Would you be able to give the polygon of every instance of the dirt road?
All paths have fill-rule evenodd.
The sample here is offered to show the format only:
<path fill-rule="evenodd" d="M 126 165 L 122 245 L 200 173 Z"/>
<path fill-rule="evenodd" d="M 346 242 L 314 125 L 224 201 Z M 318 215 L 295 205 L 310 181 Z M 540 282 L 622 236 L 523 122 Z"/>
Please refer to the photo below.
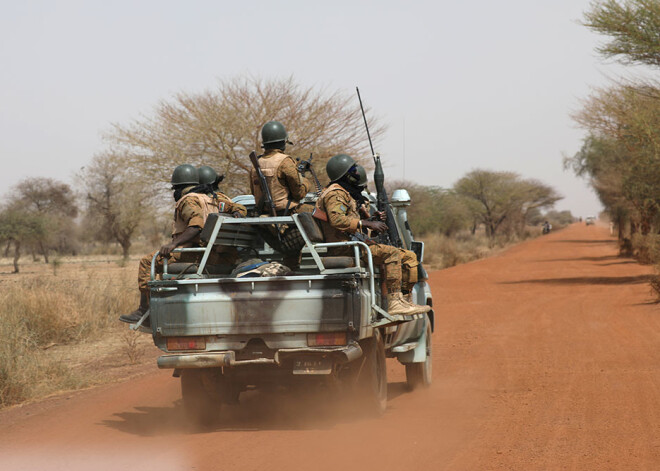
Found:
<path fill-rule="evenodd" d="M 138 469 L 143 470 L 219 469 L 228 470 L 369 469 L 390 470 L 585 469 L 660 469 L 660 312 L 645 282 L 653 269 L 616 257 L 616 247 L 604 228 L 578 225 L 518 246 L 493 258 L 434 273 L 431 280 L 438 313 L 433 343 L 434 383 L 430 390 L 411 393 L 405 389 L 403 367 L 389 359 L 389 406 L 381 419 L 356 419 L 326 404 L 256 393 L 246 394 L 240 406 L 229 408 L 225 424 L 210 432 L 187 431 L 182 415 L 178 381 L 153 366 L 153 372 L 131 381 L 72 394 L 0 413 L 0 468 L 16 470 Z"/>

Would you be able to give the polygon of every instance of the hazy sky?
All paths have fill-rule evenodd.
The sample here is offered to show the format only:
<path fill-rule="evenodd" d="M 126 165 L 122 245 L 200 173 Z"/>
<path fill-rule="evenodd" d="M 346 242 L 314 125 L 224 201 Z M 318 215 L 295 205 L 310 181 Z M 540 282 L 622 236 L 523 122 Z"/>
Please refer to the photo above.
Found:
<path fill-rule="evenodd" d="M 103 147 L 101 136 L 111 122 L 125 123 L 151 111 L 155 104 L 179 91 L 195 92 L 216 86 L 217 79 L 249 74 L 265 78 L 285 78 L 291 75 L 300 83 L 350 92 L 359 84 L 364 102 L 390 126 L 387 135 L 378 145 L 389 178 L 406 178 L 423 184 L 449 187 L 468 171 L 478 168 L 513 171 L 551 184 L 566 198 L 556 206 L 582 216 L 600 211 L 600 205 L 585 182 L 562 170 L 562 153 L 572 155 L 579 149 L 584 132 L 576 127 L 568 115 L 579 108 L 591 86 L 607 84 L 608 76 L 616 76 L 622 68 L 602 61 L 593 48 L 605 40 L 578 24 L 589 0 L 415 1 L 204 1 L 0 1 L 0 156 L 2 163 L 0 187 L 6 189 L 28 176 L 49 176 L 76 185 L 72 175 Z"/>

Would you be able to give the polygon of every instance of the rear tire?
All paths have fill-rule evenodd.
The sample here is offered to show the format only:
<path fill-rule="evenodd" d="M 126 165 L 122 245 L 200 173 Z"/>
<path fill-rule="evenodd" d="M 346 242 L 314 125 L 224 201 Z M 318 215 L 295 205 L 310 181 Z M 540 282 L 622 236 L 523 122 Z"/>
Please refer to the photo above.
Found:
<path fill-rule="evenodd" d="M 218 420 L 221 407 L 221 402 L 219 394 L 215 390 L 214 385 L 214 380 L 217 376 L 217 372 L 212 369 L 184 369 L 181 373 L 181 385 L 183 404 L 186 415 L 194 425 L 208 426 L 213 424 Z"/>
<path fill-rule="evenodd" d="M 373 338 L 367 340 L 362 344 L 364 358 L 361 370 L 358 379 L 358 393 L 360 397 L 360 401 L 367 413 L 375 415 L 381 415 L 385 412 L 387 405 L 387 373 L 385 352 L 382 338 L 379 331 L 376 330 Z"/>
<path fill-rule="evenodd" d="M 405 365 L 406 376 L 407 384 L 411 390 L 430 387 L 432 380 L 432 358 L 431 325 L 428 316 L 426 316 L 426 338 L 425 342 L 426 350 L 426 357 L 424 362 L 420 363 L 411 363 Z"/>

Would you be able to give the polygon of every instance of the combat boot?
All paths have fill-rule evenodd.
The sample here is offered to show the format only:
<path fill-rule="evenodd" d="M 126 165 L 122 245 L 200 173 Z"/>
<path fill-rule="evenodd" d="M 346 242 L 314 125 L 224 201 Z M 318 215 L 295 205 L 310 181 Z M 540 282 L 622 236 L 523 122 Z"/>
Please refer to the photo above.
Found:
<path fill-rule="evenodd" d="M 412 291 L 409 291 L 405 294 L 401 293 L 403 299 L 406 303 L 411 305 L 417 308 L 422 309 L 424 313 L 431 311 L 431 307 L 427 305 L 418 305 L 413 302 L 412 295 Z"/>
<path fill-rule="evenodd" d="M 120 321 L 128 323 L 137 323 L 149 309 L 150 305 L 149 293 L 141 291 L 140 302 L 138 309 L 128 314 L 121 315 L 119 318 Z M 146 327 L 150 327 L 150 320 L 148 316 L 142 324 L 142 326 Z"/>
<path fill-rule="evenodd" d="M 405 301 L 401 292 L 388 294 L 388 313 L 391 315 L 410 315 L 424 313 L 431 309 L 429 306 L 419 306 Z"/>

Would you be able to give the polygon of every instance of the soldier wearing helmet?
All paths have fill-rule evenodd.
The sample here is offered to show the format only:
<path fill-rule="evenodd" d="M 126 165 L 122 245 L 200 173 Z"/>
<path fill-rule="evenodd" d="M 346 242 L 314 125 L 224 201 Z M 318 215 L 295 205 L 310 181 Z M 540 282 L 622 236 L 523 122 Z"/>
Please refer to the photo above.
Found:
<path fill-rule="evenodd" d="M 171 241 L 160 248 L 157 260 L 156 273 L 162 273 L 164 257 L 168 257 L 169 263 L 178 261 L 196 263 L 199 256 L 195 254 L 183 253 L 171 253 L 175 248 L 180 247 L 184 248 L 198 246 L 200 242 L 199 236 L 209 214 L 219 212 L 218 204 L 207 192 L 211 186 L 207 184 L 200 185 L 198 169 L 188 163 L 176 167 L 172 174 L 171 181 L 173 193 L 176 204 L 175 208 Z M 141 259 L 138 270 L 138 287 L 141 294 L 139 308 L 128 314 L 120 316 L 121 321 L 131 323 L 138 322 L 149 308 L 150 303 L 148 283 L 150 279 L 151 264 L 156 251 Z M 241 205 L 234 204 L 233 209 L 245 215 L 245 208 Z M 214 254 L 214 260 L 208 263 L 221 263 L 222 254 Z"/>
<path fill-rule="evenodd" d="M 218 175 L 216 171 L 210 166 L 203 165 L 198 168 L 200 186 L 203 185 L 207 185 L 207 194 L 214 199 L 214 203 L 218 208 L 218 212 L 231 214 L 235 217 L 246 217 L 246 210 L 244 206 L 233 202 L 227 195 L 219 191 L 218 184 L 224 179 L 224 175 Z"/>
<path fill-rule="evenodd" d="M 359 185 L 360 177 L 356 163 L 351 157 L 345 154 L 338 154 L 331 158 L 326 165 L 327 174 L 331 181 L 318 198 L 313 216 L 318 219 L 324 235 L 326 242 L 335 242 L 351 240 L 353 234 L 366 230 L 380 232 L 387 230 L 386 224 L 381 221 L 362 219 L 358 211 L 358 207 L 365 198 L 362 195 L 362 189 Z M 375 263 L 385 265 L 385 272 L 389 313 L 393 315 L 400 314 L 413 314 L 427 312 L 431 308 L 413 304 L 404 298 L 401 291 L 402 285 L 402 266 L 401 251 L 395 247 L 368 240 L 368 245 Z M 332 255 L 349 255 L 353 249 L 341 248 L 328 249 Z"/>
<path fill-rule="evenodd" d="M 278 215 L 283 215 L 298 212 L 300 205 L 300 200 L 304 198 L 311 186 L 310 182 L 299 172 L 295 160 L 284 152 L 287 144 L 291 144 L 286 129 L 283 124 L 277 121 L 270 121 L 263 126 L 261 132 L 264 154 L 259 157 L 259 164 L 267 182 L 273 201 L 275 209 Z M 260 183 L 255 170 L 251 168 L 249 178 L 250 189 L 255 198 L 257 204 L 261 206 L 264 214 L 270 213 L 270 208 L 264 200 Z"/>

